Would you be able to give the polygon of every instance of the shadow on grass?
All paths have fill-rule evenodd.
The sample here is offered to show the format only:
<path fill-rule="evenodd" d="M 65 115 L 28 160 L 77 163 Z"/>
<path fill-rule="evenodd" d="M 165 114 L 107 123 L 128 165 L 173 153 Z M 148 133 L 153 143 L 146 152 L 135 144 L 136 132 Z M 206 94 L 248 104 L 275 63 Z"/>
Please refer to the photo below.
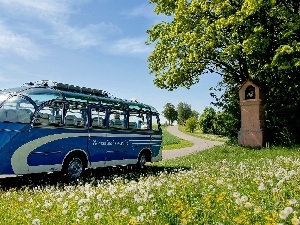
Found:
<path fill-rule="evenodd" d="M 152 166 L 147 166 L 143 169 L 138 169 L 134 166 L 107 167 L 103 168 L 93 169 L 89 169 L 85 171 L 84 177 L 78 180 L 74 181 L 69 180 L 64 176 L 57 172 L 55 173 L 49 173 L 25 175 L 21 175 L 13 177 L 0 178 L 0 191 L 6 191 L 12 189 L 16 190 L 29 189 L 33 189 L 37 187 L 44 188 L 42 187 L 50 186 L 63 189 L 65 186 L 74 185 L 83 185 L 87 183 L 91 185 L 96 185 L 100 182 L 107 182 L 105 183 L 113 182 L 117 178 L 122 179 L 127 181 L 138 181 L 142 178 L 149 176 L 158 176 L 163 173 L 173 174 L 183 170 L 189 170 L 189 167 L 172 167 L 160 166 L 150 165 Z"/>

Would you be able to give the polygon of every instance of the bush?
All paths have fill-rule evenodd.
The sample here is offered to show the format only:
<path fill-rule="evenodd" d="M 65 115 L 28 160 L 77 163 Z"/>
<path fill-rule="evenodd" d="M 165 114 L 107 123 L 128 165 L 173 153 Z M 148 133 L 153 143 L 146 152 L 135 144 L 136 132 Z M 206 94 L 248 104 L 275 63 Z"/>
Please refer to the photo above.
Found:
<path fill-rule="evenodd" d="M 197 128 L 198 124 L 197 118 L 194 116 L 191 117 L 186 120 L 186 122 L 185 129 L 189 132 L 193 133 L 196 128 Z"/>

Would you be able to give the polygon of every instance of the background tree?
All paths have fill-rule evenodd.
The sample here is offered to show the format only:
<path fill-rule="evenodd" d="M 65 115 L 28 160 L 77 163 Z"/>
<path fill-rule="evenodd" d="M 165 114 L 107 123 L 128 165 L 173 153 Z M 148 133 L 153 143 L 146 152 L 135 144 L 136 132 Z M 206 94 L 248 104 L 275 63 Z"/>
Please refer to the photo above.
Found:
<path fill-rule="evenodd" d="M 297 135 L 300 128 L 300 119 L 299 115 L 300 109 L 300 93 L 299 89 L 300 79 L 299 73 L 300 57 L 300 31 L 299 0 L 266 0 L 262 1 L 248 0 L 225 0 L 221 1 L 213 0 L 149 0 L 156 5 L 155 12 L 173 16 L 170 22 L 162 22 L 155 25 L 148 31 L 149 37 L 149 43 L 155 43 L 155 49 L 148 58 L 150 71 L 155 77 L 154 84 L 159 87 L 171 90 L 180 87 L 188 88 L 199 81 L 199 76 L 209 72 L 214 72 L 222 75 L 222 84 L 225 88 L 224 92 L 226 96 L 221 98 L 230 98 L 224 105 L 232 110 L 233 116 L 239 113 L 234 111 L 236 105 L 230 106 L 237 101 L 236 92 L 238 88 L 245 80 L 250 78 L 259 84 L 267 94 L 266 112 L 268 130 L 274 142 L 294 139 L 297 140 Z"/>
<path fill-rule="evenodd" d="M 191 105 L 188 105 L 190 104 L 180 102 L 177 107 L 178 116 L 177 120 L 179 124 L 184 124 L 188 118 L 190 118 L 192 116 L 192 112 Z"/>
<path fill-rule="evenodd" d="M 197 118 L 197 120 L 200 115 L 200 113 L 195 110 L 192 110 L 192 112 L 191 116 Z"/>
<path fill-rule="evenodd" d="M 174 105 L 170 103 L 167 103 L 164 107 L 164 108 L 162 112 L 163 116 L 168 120 L 169 125 L 173 124 L 174 121 L 177 120 L 178 113 L 177 112 Z"/>
<path fill-rule="evenodd" d="M 216 112 L 214 108 L 210 107 L 206 107 L 203 111 L 204 112 L 200 115 L 199 122 L 200 128 L 204 134 L 216 134 L 214 125 L 214 121 L 216 116 Z"/>
<path fill-rule="evenodd" d="M 197 117 L 193 116 L 189 118 L 186 120 L 186 122 L 185 129 L 190 132 L 193 133 L 194 131 L 198 126 L 198 122 Z"/>

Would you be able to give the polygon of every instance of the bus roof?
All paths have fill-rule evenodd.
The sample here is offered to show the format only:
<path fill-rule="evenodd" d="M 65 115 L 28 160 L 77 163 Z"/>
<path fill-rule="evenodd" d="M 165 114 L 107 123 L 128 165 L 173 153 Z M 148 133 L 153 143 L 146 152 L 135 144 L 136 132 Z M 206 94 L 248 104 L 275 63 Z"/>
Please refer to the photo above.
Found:
<path fill-rule="evenodd" d="M 139 110 L 143 109 L 158 113 L 156 109 L 152 106 L 135 101 L 127 100 L 122 99 L 114 97 L 107 92 L 102 90 L 76 86 L 72 85 L 59 83 L 51 81 L 42 80 L 34 83 L 32 82 L 24 84 L 20 87 L 7 89 L 1 91 L 1 93 L 12 94 L 19 94 L 24 95 L 29 97 L 38 105 L 42 104 L 43 102 L 48 101 L 53 99 L 70 101 L 74 101 L 98 104 L 100 103 L 104 105 L 118 105 L 121 107 L 127 105 L 133 109 Z"/>

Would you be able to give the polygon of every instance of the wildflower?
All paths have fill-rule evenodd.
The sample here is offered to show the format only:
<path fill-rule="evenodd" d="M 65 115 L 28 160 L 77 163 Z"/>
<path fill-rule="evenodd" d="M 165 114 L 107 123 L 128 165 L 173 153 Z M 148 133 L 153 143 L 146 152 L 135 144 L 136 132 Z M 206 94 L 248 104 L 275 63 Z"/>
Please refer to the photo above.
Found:
<path fill-rule="evenodd" d="M 138 209 L 140 212 L 145 208 L 143 206 L 139 206 Z"/>
<path fill-rule="evenodd" d="M 40 225 L 41 224 L 39 219 L 37 218 L 36 218 L 32 220 L 32 225 Z"/>
<path fill-rule="evenodd" d="M 241 198 L 241 201 L 246 202 L 248 201 L 248 197 L 245 195 L 244 194 Z"/>
<path fill-rule="evenodd" d="M 263 184 L 265 183 L 261 183 L 258 188 L 259 191 L 262 191 L 266 189 L 265 185 Z"/>
<path fill-rule="evenodd" d="M 220 185 L 224 183 L 224 180 L 222 178 L 217 180 L 217 184 Z"/>
<path fill-rule="evenodd" d="M 96 197 L 98 201 L 101 201 L 103 196 L 101 195 L 103 194 L 98 194 L 97 197 Z"/>
<path fill-rule="evenodd" d="M 136 219 L 137 222 L 143 222 L 144 221 L 144 217 L 141 215 L 139 216 L 137 216 Z"/>
<path fill-rule="evenodd" d="M 65 214 L 63 215 L 67 214 L 68 210 L 64 210 L 66 209 L 62 210 L 62 214 Z"/>
<path fill-rule="evenodd" d="M 292 205 L 297 203 L 297 200 L 295 199 L 291 199 L 287 201 L 290 203 L 288 204 Z"/>
<path fill-rule="evenodd" d="M 63 208 L 67 208 L 68 206 L 68 202 L 66 202 L 63 204 Z"/>
<path fill-rule="evenodd" d="M 81 211 L 77 211 L 77 217 L 79 217 L 79 218 L 83 216 L 83 212 Z"/>
<path fill-rule="evenodd" d="M 291 207 L 286 207 L 284 210 L 288 215 L 292 213 L 293 212 L 293 208 Z"/>
<path fill-rule="evenodd" d="M 45 201 L 44 206 L 46 208 L 52 206 L 52 202 L 49 201 Z"/>
<path fill-rule="evenodd" d="M 168 190 L 167 195 L 170 196 L 172 195 L 174 191 L 172 190 Z"/>
<path fill-rule="evenodd" d="M 82 207 L 83 212 L 84 211 L 85 212 L 89 210 L 89 206 L 85 205 Z"/>
<path fill-rule="evenodd" d="M 239 198 L 238 197 L 235 201 L 237 205 L 241 205 L 243 203 L 241 199 Z"/>
<path fill-rule="evenodd" d="M 23 197 L 19 197 L 18 200 L 20 202 L 21 202 L 25 199 Z"/>
<path fill-rule="evenodd" d="M 238 192 L 234 192 L 233 195 L 233 197 L 237 198 L 240 197 L 240 193 Z"/>
<path fill-rule="evenodd" d="M 248 202 L 246 202 L 245 205 L 246 208 L 248 208 L 252 207 L 252 203 Z"/>
<path fill-rule="evenodd" d="M 299 225 L 300 224 L 300 220 L 298 218 L 294 217 L 291 221 L 293 225 Z"/>
<path fill-rule="evenodd" d="M 258 207 L 254 209 L 254 213 L 258 214 L 259 213 L 261 212 L 261 208 Z"/>
<path fill-rule="evenodd" d="M 126 208 L 121 211 L 121 215 L 125 215 L 128 214 L 129 210 Z"/>
<path fill-rule="evenodd" d="M 156 215 L 156 211 L 152 209 L 150 212 L 150 216 L 155 216 Z"/>
<path fill-rule="evenodd" d="M 103 216 L 101 213 L 95 213 L 94 215 L 94 219 L 97 220 L 101 219 Z"/>
<path fill-rule="evenodd" d="M 279 213 L 279 217 L 282 219 L 285 219 L 293 212 L 293 208 L 291 207 L 287 207 Z"/>
<path fill-rule="evenodd" d="M 88 200 L 90 199 L 81 199 L 78 201 L 78 205 L 82 205 L 90 201 Z"/>
<path fill-rule="evenodd" d="M 27 214 L 26 217 L 27 218 L 31 218 L 33 216 L 31 214 Z"/>

